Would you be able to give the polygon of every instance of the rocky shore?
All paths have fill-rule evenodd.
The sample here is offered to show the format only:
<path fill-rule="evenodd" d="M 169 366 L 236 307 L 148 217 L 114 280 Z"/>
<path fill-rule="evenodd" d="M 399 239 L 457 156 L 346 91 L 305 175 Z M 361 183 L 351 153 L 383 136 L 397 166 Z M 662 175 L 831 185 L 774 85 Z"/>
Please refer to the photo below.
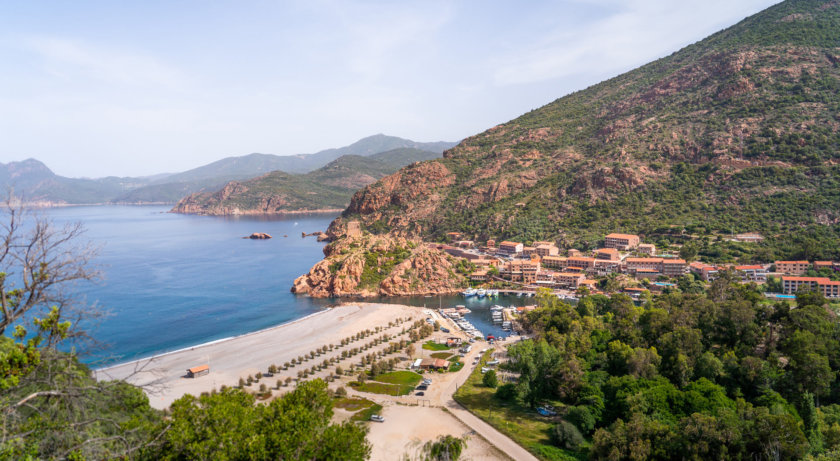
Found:
<path fill-rule="evenodd" d="M 426 247 L 422 242 L 398 237 L 382 236 L 361 233 L 336 239 L 324 248 L 325 259 L 314 265 L 310 271 L 295 280 L 291 292 L 299 294 L 305 294 L 318 298 L 349 296 L 371 297 L 380 296 L 408 296 L 455 293 L 467 286 L 467 277 L 459 272 L 456 259 L 439 250 Z"/>

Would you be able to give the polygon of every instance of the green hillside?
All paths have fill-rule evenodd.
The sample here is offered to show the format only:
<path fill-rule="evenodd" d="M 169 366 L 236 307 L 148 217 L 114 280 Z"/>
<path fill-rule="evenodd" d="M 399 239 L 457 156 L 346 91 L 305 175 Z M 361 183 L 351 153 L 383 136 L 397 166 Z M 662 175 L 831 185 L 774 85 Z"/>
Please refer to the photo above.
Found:
<path fill-rule="evenodd" d="M 695 241 L 701 252 L 715 259 L 766 260 L 777 257 L 840 258 L 840 49 L 840 5 L 836 2 L 805 0 L 783 2 L 670 56 L 568 96 L 463 141 L 441 160 L 405 168 L 386 183 L 377 183 L 360 192 L 332 229 L 338 234 L 347 219 L 360 219 L 369 230 L 441 238 L 449 231 L 461 231 L 480 240 L 488 237 L 524 240 L 558 239 L 568 244 L 591 246 L 610 231 L 638 232 L 659 243 Z M 743 246 L 714 240 L 742 230 L 759 232 L 769 238 L 763 245 Z M 433 184 L 418 184 L 418 177 L 434 175 Z"/>
<path fill-rule="evenodd" d="M 182 213 L 207 214 L 268 213 L 345 208 L 355 191 L 372 183 L 405 165 L 417 160 L 439 157 L 437 153 L 409 148 L 390 151 L 366 157 L 357 155 L 345 155 L 316 170 L 306 174 L 292 174 L 281 171 L 276 171 L 242 182 L 230 182 L 216 192 L 193 194 L 180 200 L 172 211 Z"/>

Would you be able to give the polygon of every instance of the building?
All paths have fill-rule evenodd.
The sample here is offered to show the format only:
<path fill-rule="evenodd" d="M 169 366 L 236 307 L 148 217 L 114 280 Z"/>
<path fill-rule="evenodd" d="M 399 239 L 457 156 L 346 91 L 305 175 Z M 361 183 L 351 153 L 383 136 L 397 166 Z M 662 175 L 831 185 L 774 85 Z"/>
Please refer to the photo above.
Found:
<path fill-rule="evenodd" d="M 621 261 L 615 260 L 609 260 L 595 259 L 594 264 L 594 272 L 599 275 L 606 275 L 612 273 L 616 273 L 621 272 L 622 264 L 621 266 Z"/>
<path fill-rule="evenodd" d="M 427 370 L 444 370 L 449 368 L 450 362 L 443 359 L 425 358 L 420 361 L 419 368 Z"/>
<path fill-rule="evenodd" d="M 535 244 L 536 252 L 540 257 L 555 256 L 559 254 L 559 248 L 552 244 L 541 243 L 538 245 Z"/>
<path fill-rule="evenodd" d="M 531 246 L 523 246 L 522 255 L 528 258 L 532 257 L 534 255 L 538 255 L 536 248 Z"/>
<path fill-rule="evenodd" d="M 807 261 L 775 261 L 776 271 L 782 273 L 790 275 L 803 275 L 810 267 L 810 263 Z"/>
<path fill-rule="evenodd" d="M 489 278 L 487 270 L 481 269 L 483 270 L 478 270 L 470 274 L 470 281 L 479 283 L 486 282 Z"/>
<path fill-rule="evenodd" d="M 758 265 L 743 265 L 739 266 L 735 266 L 734 269 L 740 273 L 743 280 L 750 282 L 762 283 L 766 282 L 767 278 L 767 272 L 764 266 Z"/>
<path fill-rule="evenodd" d="M 486 246 L 489 248 L 495 248 L 495 245 L 496 243 L 494 239 L 488 239 L 486 243 Z"/>
<path fill-rule="evenodd" d="M 640 253 L 650 255 L 652 256 L 656 254 L 656 248 L 654 244 L 651 244 L 643 243 L 638 245 L 637 251 Z"/>
<path fill-rule="evenodd" d="M 693 261 L 689 266 L 689 270 L 694 274 L 698 276 L 702 281 L 709 282 L 714 280 L 718 277 L 719 269 L 717 266 L 711 265 L 698 261 Z"/>
<path fill-rule="evenodd" d="M 202 365 L 194 367 L 187 369 L 187 377 L 191 378 L 195 378 L 209 374 L 209 369 L 210 371 L 209 365 Z"/>
<path fill-rule="evenodd" d="M 560 269 L 566 269 L 567 265 L 568 258 L 560 256 L 546 256 L 541 258 L 542 265 L 547 268 Z"/>
<path fill-rule="evenodd" d="M 662 259 L 661 270 L 662 274 L 668 277 L 676 277 L 684 275 L 686 272 L 688 267 L 686 261 L 682 259 Z"/>
<path fill-rule="evenodd" d="M 620 260 L 620 256 L 618 250 L 614 248 L 604 248 L 596 250 L 595 255 L 595 259 L 605 260 L 612 261 L 616 261 Z"/>
<path fill-rule="evenodd" d="M 556 283 L 563 286 L 568 287 L 575 289 L 585 280 L 585 275 L 581 273 L 574 273 L 563 272 L 555 274 L 554 278 Z"/>
<path fill-rule="evenodd" d="M 582 252 L 580 250 L 574 249 L 569 249 L 567 252 L 567 256 L 570 257 L 577 257 L 582 256 Z"/>
<path fill-rule="evenodd" d="M 806 289 L 816 291 L 821 293 L 828 298 L 840 298 L 840 281 L 832 281 L 826 277 L 807 277 L 783 276 L 782 281 L 783 294 L 794 294 L 801 289 Z"/>
<path fill-rule="evenodd" d="M 627 251 L 636 248 L 640 242 L 639 235 L 612 233 L 605 236 L 605 247 L 618 249 L 623 251 Z"/>
<path fill-rule="evenodd" d="M 449 241 L 456 241 L 461 239 L 462 237 L 462 233 L 458 232 L 449 232 L 446 234 Z"/>
<path fill-rule="evenodd" d="M 497 252 L 499 255 L 506 256 L 517 256 L 523 252 L 524 246 L 522 243 L 509 241 L 502 241 L 499 245 Z"/>
<path fill-rule="evenodd" d="M 819 271 L 820 270 L 825 269 L 834 270 L 835 264 L 834 262 L 830 261 L 814 261 L 813 265 L 815 270 Z"/>
<path fill-rule="evenodd" d="M 577 267 L 584 271 L 594 271 L 595 265 L 595 258 L 577 256 L 579 257 L 571 257 L 567 258 L 567 268 L 572 267 Z"/>
<path fill-rule="evenodd" d="M 529 260 L 517 260 L 506 263 L 500 270 L 500 276 L 514 282 L 529 283 L 534 283 L 537 279 L 537 274 L 539 273 L 541 266 L 539 261 Z"/>
<path fill-rule="evenodd" d="M 663 259 L 664 258 L 649 258 L 627 257 L 624 262 L 628 273 L 632 273 L 640 269 L 650 269 L 660 271 Z"/>

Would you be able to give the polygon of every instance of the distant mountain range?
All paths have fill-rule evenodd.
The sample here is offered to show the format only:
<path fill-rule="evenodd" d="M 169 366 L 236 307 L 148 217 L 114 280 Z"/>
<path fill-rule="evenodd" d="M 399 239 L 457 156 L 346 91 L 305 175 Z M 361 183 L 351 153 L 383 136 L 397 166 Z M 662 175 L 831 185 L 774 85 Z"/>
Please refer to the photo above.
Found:
<path fill-rule="evenodd" d="M 367 156 L 353 155 L 344 155 L 316 170 L 303 174 L 292 174 L 279 170 L 245 181 L 231 181 L 217 191 L 194 193 L 184 198 L 173 208 L 172 212 L 207 215 L 260 214 L 325 210 L 339 210 L 346 207 L 355 191 L 413 162 L 440 158 L 440 153 L 411 148 L 400 148 Z"/>
<path fill-rule="evenodd" d="M 144 177 L 111 177 L 92 179 L 62 177 L 54 173 L 40 161 L 32 159 L 4 164 L 0 163 L 0 186 L 5 190 L 13 190 L 15 195 L 27 202 L 46 204 L 156 203 L 174 203 L 192 193 L 217 190 L 232 180 L 243 180 L 279 170 L 288 173 L 307 173 L 322 167 L 344 155 L 352 155 L 365 157 L 397 149 L 405 149 L 401 152 L 387 156 L 386 161 L 398 163 L 402 166 L 424 159 L 431 153 L 437 156 L 457 143 L 439 142 L 421 143 L 402 138 L 378 134 L 360 140 L 348 146 L 321 151 L 316 153 L 284 156 L 257 153 L 238 157 L 229 157 L 185 172 Z M 400 155 L 406 156 L 402 161 Z"/>

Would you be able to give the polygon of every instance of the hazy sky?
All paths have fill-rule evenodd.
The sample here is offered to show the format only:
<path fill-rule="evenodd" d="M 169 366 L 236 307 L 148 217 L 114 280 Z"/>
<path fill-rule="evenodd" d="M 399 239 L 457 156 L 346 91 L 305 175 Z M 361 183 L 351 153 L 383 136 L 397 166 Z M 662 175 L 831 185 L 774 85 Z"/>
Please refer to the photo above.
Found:
<path fill-rule="evenodd" d="M 535 2 L 443 1 L 432 0 L 379 2 L 323 1 L 54 1 L 20 0 L 0 2 L 0 163 L 35 157 L 65 176 L 145 175 L 189 169 L 228 156 L 257 152 L 283 154 L 305 153 L 345 145 L 372 134 L 383 133 L 421 141 L 460 140 L 563 96 L 665 55 L 778 2 L 774 0 L 607 0 Z"/>

